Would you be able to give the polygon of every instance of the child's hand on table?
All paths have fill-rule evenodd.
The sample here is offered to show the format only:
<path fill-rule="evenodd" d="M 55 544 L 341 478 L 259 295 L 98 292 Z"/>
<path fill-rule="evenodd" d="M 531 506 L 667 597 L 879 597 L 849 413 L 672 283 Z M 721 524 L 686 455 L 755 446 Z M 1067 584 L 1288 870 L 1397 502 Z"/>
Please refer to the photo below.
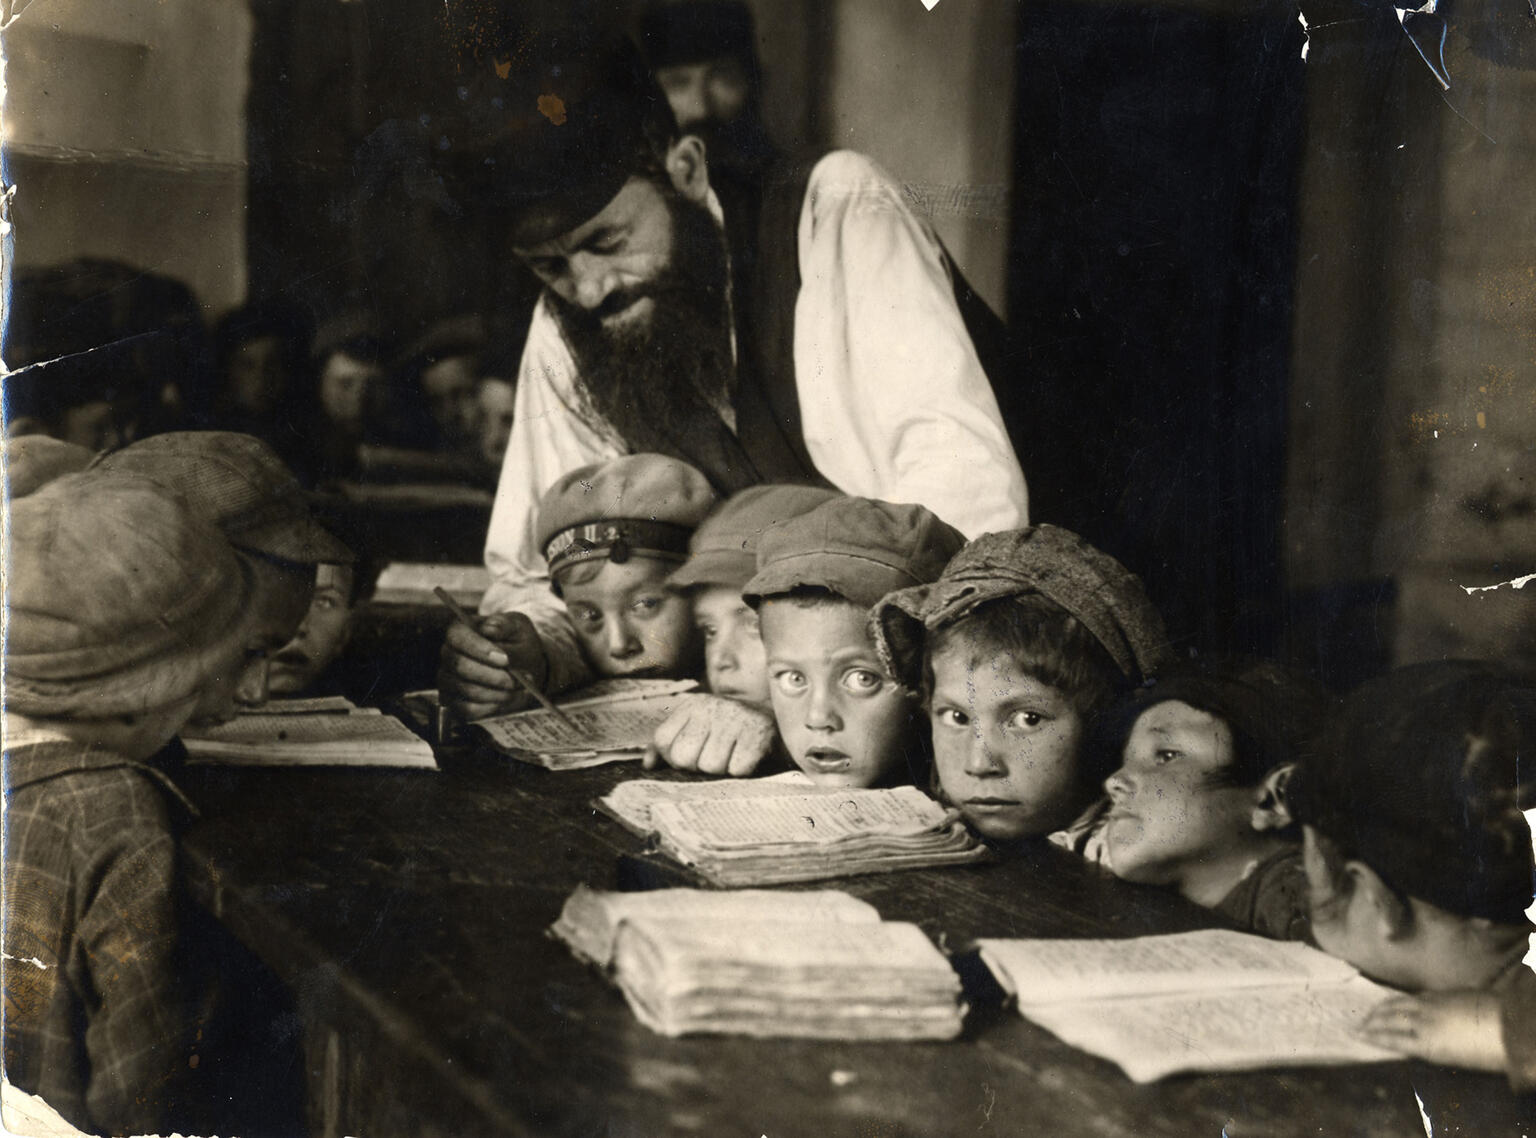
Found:
<path fill-rule="evenodd" d="M 1500 1003 L 1497 994 L 1484 991 L 1458 991 L 1394 997 L 1376 1006 L 1361 1025 L 1360 1035 L 1372 1044 L 1441 1065 L 1494 1072 L 1504 1070 L 1506 1062 L 1500 1019 Z"/>
<path fill-rule="evenodd" d="M 686 696 L 668 718 L 657 728 L 644 760 L 645 769 L 654 769 L 663 761 L 678 769 L 708 774 L 741 777 L 752 774 L 771 750 L 776 736 L 774 718 L 768 710 L 720 696 L 700 693 Z"/>
<path fill-rule="evenodd" d="M 534 698 L 516 684 L 507 671 L 508 665 L 520 671 L 542 690 L 548 679 L 548 665 L 543 646 L 531 621 L 524 613 L 506 612 L 480 618 L 478 631 L 456 620 L 449 627 L 440 658 L 438 681 L 441 702 L 465 721 L 520 710 L 534 705 Z"/>

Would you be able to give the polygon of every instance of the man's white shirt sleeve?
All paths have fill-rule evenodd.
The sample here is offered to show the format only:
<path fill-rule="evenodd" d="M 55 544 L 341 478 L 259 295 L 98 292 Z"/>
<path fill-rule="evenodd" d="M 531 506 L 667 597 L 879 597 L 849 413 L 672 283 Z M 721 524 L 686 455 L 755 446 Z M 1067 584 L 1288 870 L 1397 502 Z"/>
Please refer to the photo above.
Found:
<path fill-rule="evenodd" d="M 996 400 L 959 313 L 941 247 L 930 226 L 914 214 L 897 184 L 868 158 L 852 151 L 836 151 L 821 159 L 812 172 L 800 221 L 799 260 L 802 282 L 795 314 L 794 350 L 798 395 L 806 447 L 819 471 L 848 494 L 926 505 L 969 537 L 1027 524 L 1027 498 L 1024 477 L 1004 427 Z"/>

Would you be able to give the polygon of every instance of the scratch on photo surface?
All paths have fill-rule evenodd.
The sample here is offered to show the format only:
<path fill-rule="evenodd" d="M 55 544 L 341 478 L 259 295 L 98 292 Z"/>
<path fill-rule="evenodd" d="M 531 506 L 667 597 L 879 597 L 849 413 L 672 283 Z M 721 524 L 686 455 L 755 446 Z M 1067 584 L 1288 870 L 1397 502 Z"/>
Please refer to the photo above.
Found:
<path fill-rule="evenodd" d="M 1518 590 L 1523 588 L 1528 584 L 1536 580 L 1536 573 L 1534 573 L 1494 584 L 1483 586 L 1458 586 L 1469 595 L 1480 592 L 1494 591 L 1508 587 Z"/>
<path fill-rule="evenodd" d="M 1414 1094 L 1420 1117 L 1424 1127 L 1426 1138 L 1433 1138 L 1433 1129 L 1431 1121 L 1425 1110 L 1423 1101 L 1416 1088 L 1414 1088 Z"/>
<path fill-rule="evenodd" d="M 5 960 L 14 961 L 31 964 L 42 970 L 47 970 L 50 966 L 39 958 L 35 957 L 28 958 L 16 956 L 8 953 L 0 952 L 0 957 Z"/>

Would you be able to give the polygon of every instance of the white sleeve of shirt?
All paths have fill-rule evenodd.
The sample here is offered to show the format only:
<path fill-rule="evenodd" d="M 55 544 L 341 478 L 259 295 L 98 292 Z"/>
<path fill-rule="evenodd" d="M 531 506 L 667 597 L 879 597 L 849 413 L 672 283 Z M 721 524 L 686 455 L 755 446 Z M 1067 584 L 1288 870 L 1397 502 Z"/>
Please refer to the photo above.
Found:
<path fill-rule="evenodd" d="M 550 590 L 546 561 L 535 540 L 538 500 L 561 475 L 581 466 L 617 457 L 625 451 L 615 438 L 593 429 L 576 411 L 575 363 L 543 298 L 536 307 L 518 373 L 513 425 L 499 480 L 486 541 L 485 558 L 492 582 L 479 607 L 484 614 L 517 610 L 529 616 L 543 641 L 551 668 L 550 691 L 565 690 L 591 677 L 563 606 Z"/>
<path fill-rule="evenodd" d="M 799 227 L 800 290 L 795 315 L 794 358 L 803 430 L 809 456 L 823 475 L 848 494 L 924 505 L 969 537 L 1028 524 L 1027 493 L 1023 474 L 1003 425 L 997 402 L 959 313 L 942 248 L 930 226 L 912 212 L 898 185 L 869 158 L 851 151 L 834 151 L 818 162 L 811 175 Z"/>

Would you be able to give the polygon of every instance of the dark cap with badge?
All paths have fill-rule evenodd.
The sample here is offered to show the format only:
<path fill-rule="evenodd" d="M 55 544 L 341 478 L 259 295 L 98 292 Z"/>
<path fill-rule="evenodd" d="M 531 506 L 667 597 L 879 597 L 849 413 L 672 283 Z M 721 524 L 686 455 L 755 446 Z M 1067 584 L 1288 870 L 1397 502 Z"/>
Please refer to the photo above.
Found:
<path fill-rule="evenodd" d="M 657 454 L 635 454 L 578 468 L 560 477 L 541 498 L 537 514 L 535 539 L 547 559 L 551 578 L 570 565 L 593 560 L 626 561 L 632 556 L 645 556 L 680 562 L 686 559 L 692 533 L 716 505 L 717 498 L 704 475 L 687 463 Z"/>

